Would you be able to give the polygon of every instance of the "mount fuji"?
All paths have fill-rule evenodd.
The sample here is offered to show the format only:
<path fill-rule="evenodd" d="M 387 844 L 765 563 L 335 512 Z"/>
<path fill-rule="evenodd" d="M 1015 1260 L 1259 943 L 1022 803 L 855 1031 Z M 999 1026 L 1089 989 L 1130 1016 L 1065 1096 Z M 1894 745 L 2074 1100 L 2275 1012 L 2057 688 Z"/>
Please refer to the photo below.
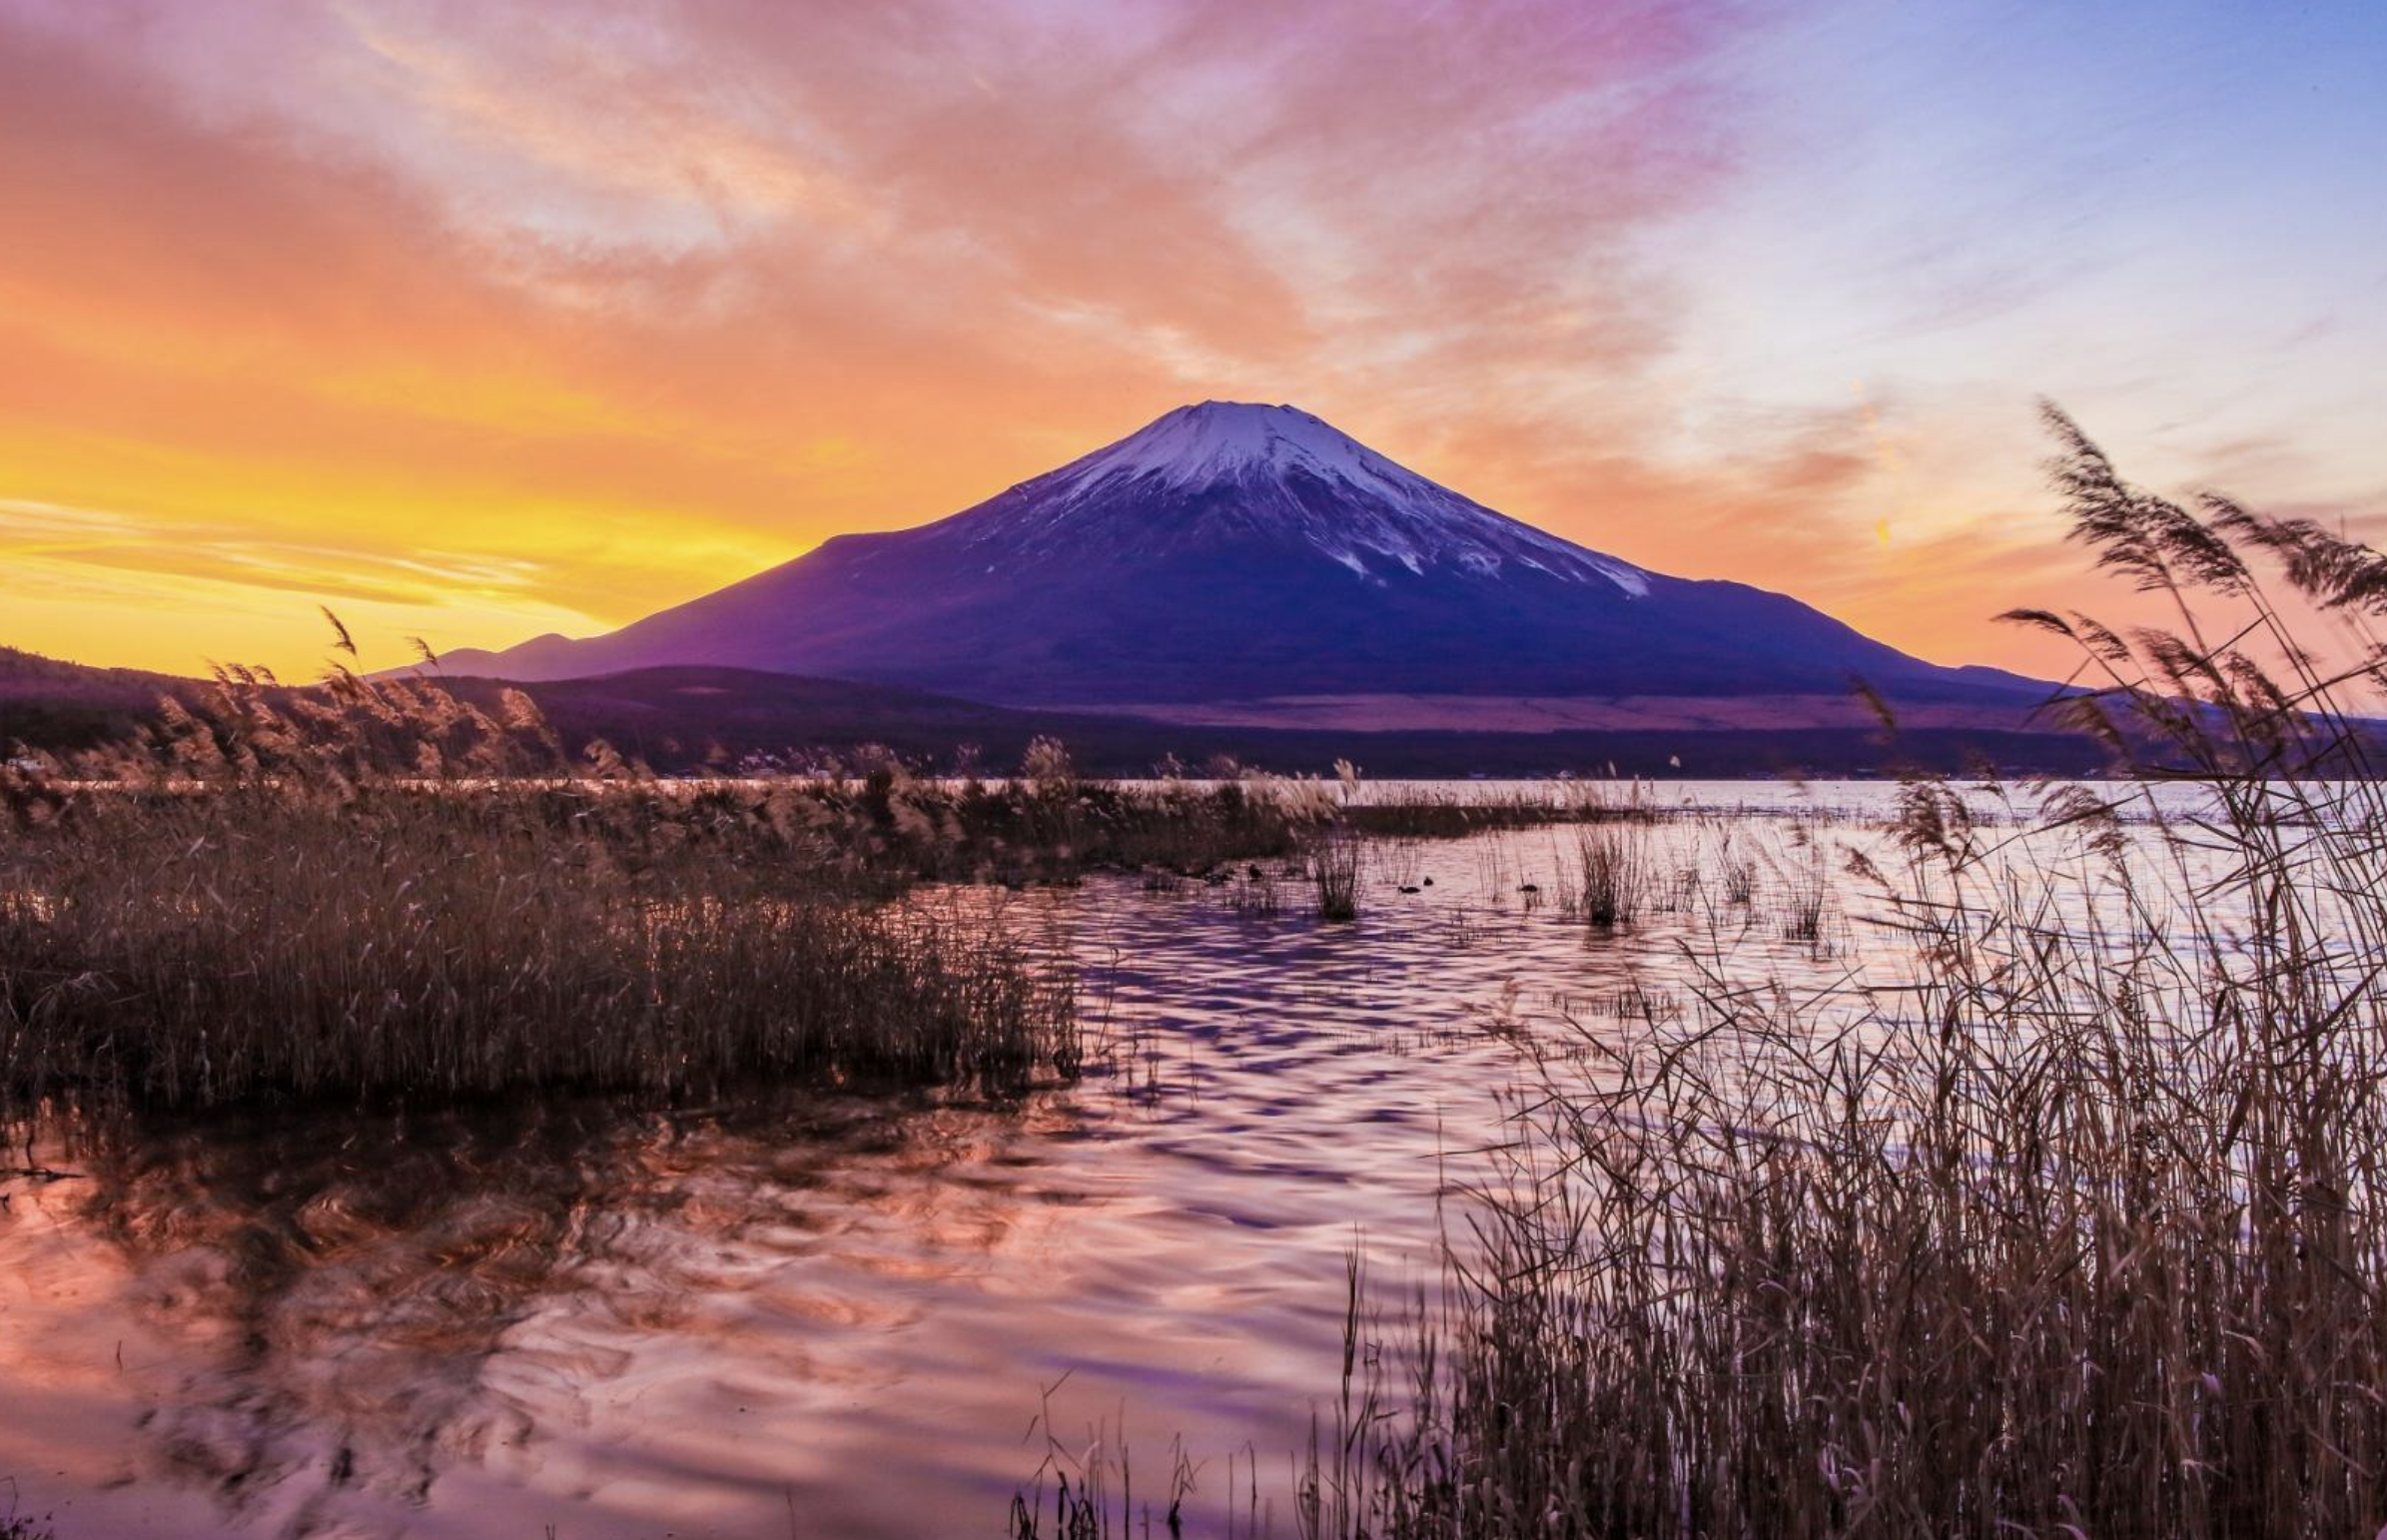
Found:
<path fill-rule="evenodd" d="M 1849 681 L 1860 677 L 1894 701 L 1956 719 L 2011 725 L 2045 687 L 1989 669 L 1938 667 L 1878 642 L 1792 598 L 1742 584 L 1669 577 L 1574 544 L 1494 511 L 1399 464 L 1294 406 L 1211 401 L 1178 408 L 1125 438 L 943 520 L 900 531 L 839 536 L 785 564 L 593 639 L 544 636 L 498 653 L 451 652 L 449 671 L 545 681 L 665 665 L 714 665 L 865 681 L 1001 703 L 1243 724 L 1610 727 L 1648 721 L 1729 726 L 1850 724 Z"/>

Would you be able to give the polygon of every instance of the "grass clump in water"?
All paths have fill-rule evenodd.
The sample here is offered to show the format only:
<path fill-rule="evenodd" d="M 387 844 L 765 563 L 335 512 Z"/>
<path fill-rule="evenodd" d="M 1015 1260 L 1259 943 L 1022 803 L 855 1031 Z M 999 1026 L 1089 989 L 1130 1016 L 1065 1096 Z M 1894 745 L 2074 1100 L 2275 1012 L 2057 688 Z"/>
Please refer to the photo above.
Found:
<path fill-rule="evenodd" d="M 1576 906 L 1584 921 L 1597 929 L 1608 930 L 1630 925 L 1642 909 L 1652 875 L 1643 830 L 1636 824 L 1605 822 L 1584 827 L 1577 835 L 1577 873 Z"/>
<path fill-rule="evenodd" d="M 1310 853 L 1310 867 L 1317 889 L 1317 913 L 1322 920 L 1340 922 L 1354 921 L 1358 913 L 1362 863 L 1361 840 L 1346 834 L 1336 833 L 1319 840 Z"/>

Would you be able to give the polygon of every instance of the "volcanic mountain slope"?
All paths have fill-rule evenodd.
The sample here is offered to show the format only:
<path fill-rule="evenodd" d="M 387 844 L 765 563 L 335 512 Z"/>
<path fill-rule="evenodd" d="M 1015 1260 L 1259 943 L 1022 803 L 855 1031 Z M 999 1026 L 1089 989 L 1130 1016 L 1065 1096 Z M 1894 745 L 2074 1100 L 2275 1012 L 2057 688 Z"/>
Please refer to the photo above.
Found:
<path fill-rule="evenodd" d="M 549 680 L 665 664 L 710 664 L 880 682 L 1017 705 L 1127 708 L 1158 714 L 1196 704 L 1397 697 L 1618 698 L 1842 698 L 1857 675 L 1900 702 L 2012 705 L 2037 687 L 1991 670 L 1939 668 L 1885 646 L 1793 599 L 1738 583 L 1674 579 L 1583 548 L 1498 513 L 1389 460 L 1312 415 L 1291 407 L 1213 401 L 1176 409 L 1129 437 L 936 523 L 901 531 L 841 536 L 789 563 L 592 640 L 541 637 L 501 653 L 450 654 L 453 671 Z"/>

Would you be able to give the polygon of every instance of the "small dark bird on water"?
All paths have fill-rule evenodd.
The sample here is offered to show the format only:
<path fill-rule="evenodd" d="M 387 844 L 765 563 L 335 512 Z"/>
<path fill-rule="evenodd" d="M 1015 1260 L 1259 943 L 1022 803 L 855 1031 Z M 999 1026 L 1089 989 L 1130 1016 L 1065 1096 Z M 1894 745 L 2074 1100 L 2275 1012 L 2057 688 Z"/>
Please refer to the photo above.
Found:
<path fill-rule="evenodd" d="M 1430 887 L 1434 885 L 1434 880 L 1428 876 L 1421 879 L 1423 887 Z"/>
<path fill-rule="evenodd" d="M 1248 880 L 1257 881 L 1262 879 L 1263 873 L 1256 865 L 1247 865 L 1245 875 Z"/>
<path fill-rule="evenodd" d="M 1401 894 L 1415 894 L 1421 891 L 1419 887 L 1414 885 L 1401 885 L 1398 890 Z"/>
<path fill-rule="evenodd" d="M 1537 884 L 1529 883 L 1520 885 L 1518 891 L 1521 893 L 1531 894 L 1538 893 L 1539 889 Z"/>

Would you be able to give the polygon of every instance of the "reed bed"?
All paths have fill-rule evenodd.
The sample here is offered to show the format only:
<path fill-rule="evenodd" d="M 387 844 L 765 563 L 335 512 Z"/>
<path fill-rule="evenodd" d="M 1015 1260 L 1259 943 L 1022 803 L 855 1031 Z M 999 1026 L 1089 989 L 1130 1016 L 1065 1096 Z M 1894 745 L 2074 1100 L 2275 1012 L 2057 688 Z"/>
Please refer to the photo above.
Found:
<path fill-rule="evenodd" d="M 998 926 L 820 888 L 820 876 L 699 852 L 649 857 L 477 798 L 404 793 L 335 810 L 237 791 L 163 802 L 117 800 L 10 865 L 0 913 L 0 1084 L 20 1103 L 60 1089 L 117 1091 L 143 1102 L 201 1106 L 260 1094 L 465 1096 L 539 1085 L 633 1089 L 667 1095 L 707 1094 L 749 1078 L 815 1075 L 941 1080 L 1024 1075 L 1074 1057 L 1068 981 L 1043 974 Z"/>
<path fill-rule="evenodd" d="M 1079 777 L 1063 744 L 1041 738 L 1013 778 L 956 782 L 917 777 L 887 754 L 817 777 L 685 782 L 660 778 L 601 743 L 567 747 L 518 692 L 483 709 L 422 678 L 367 680 L 336 664 L 319 686 L 295 691 L 257 670 L 225 669 L 202 697 L 166 700 L 144 739 L 61 761 L 13 750 L 0 784 L 0 1116 L 59 1091 L 100 1091 L 168 1105 L 204 1105 L 261 1094 L 462 1096 L 554 1083 L 694 1096 L 755 1076 L 980 1078 L 1076 1064 L 1069 987 L 1008 937 L 997 906 L 904 902 L 914 883 L 1071 883 L 1088 870 L 1143 871 L 1156 889 L 1193 879 L 1220 885 L 1255 858 L 1312 865 L 1326 918 L 1356 913 L 1360 829 L 1418 821 L 1439 831 L 1591 815 L 1598 797 L 1490 793 L 1485 806 L 1440 797 L 1359 807 L 1353 767 L 1329 781 L 1250 775 L 1127 785 Z M 1249 903 L 1273 911 L 1273 884 L 1261 881 Z"/>
<path fill-rule="evenodd" d="M 2134 785 L 2046 793 L 2027 832 L 1978 825 L 1958 787 L 1917 779 L 1906 787 L 1897 858 L 1850 874 L 1912 957 L 1908 969 L 1827 1010 L 1714 968 L 1693 1000 L 1579 1033 L 1579 1055 L 1540 1055 L 1440 1294 L 1380 1324 L 1352 1297 L 1344 1391 L 1297 1493 L 1303 1534 L 1342 1537 L 2337 1536 L 2378 1533 L 2387 1515 L 2387 796 L 2370 778 L 2373 726 L 2351 703 L 2383 658 L 2366 627 L 2387 607 L 2387 560 L 2317 529 L 2208 501 L 2197 514 L 2123 483 L 2087 439 L 2056 417 L 2075 528 L 2105 563 L 2181 600 L 2179 628 L 2125 640 L 2081 616 L 2025 615 L 2080 640 L 2091 674 L 2050 708 L 2146 767 L 2194 779 L 2202 806 L 2186 817 Z M 2300 601 L 2347 616 L 2362 654 L 2334 672 L 2301 648 L 2252 571 L 2251 552 L 2279 556 Z M 2216 643 L 2196 611 L 2218 599 L 2234 616 Z"/>
<path fill-rule="evenodd" d="M 1492 830 L 1533 828 L 1559 824 L 1614 822 L 1654 823 L 1670 816 L 1641 783 L 1611 779 L 1571 780 L 1552 783 L 1450 787 L 1409 785 L 1360 791 L 1355 776 L 1346 781 L 1339 822 L 1353 831 L 1370 836 L 1397 838 L 1457 838 Z"/>
<path fill-rule="evenodd" d="M 907 903 L 852 854 L 826 810 L 788 798 L 693 795 L 600 761 L 582 778 L 502 776 L 535 749 L 539 723 L 471 720 L 434 692 L 346 681 L 319 715 L 295 720 L 230 686 L 213 715 L 175 720 L 143 754 L 117 753 L 104 783 L 14 767 L 0 779 L 0 1114 L 18 1116 L 62 1096 L 195 1108 L 271 1094 L 311 1097 L 453 1098 L 561 1086 L 692 1097 L 767 1077 L 1009 1082 L 1077 1066 L 1073 983 L 1011 935 L 998 906 Z"/>

